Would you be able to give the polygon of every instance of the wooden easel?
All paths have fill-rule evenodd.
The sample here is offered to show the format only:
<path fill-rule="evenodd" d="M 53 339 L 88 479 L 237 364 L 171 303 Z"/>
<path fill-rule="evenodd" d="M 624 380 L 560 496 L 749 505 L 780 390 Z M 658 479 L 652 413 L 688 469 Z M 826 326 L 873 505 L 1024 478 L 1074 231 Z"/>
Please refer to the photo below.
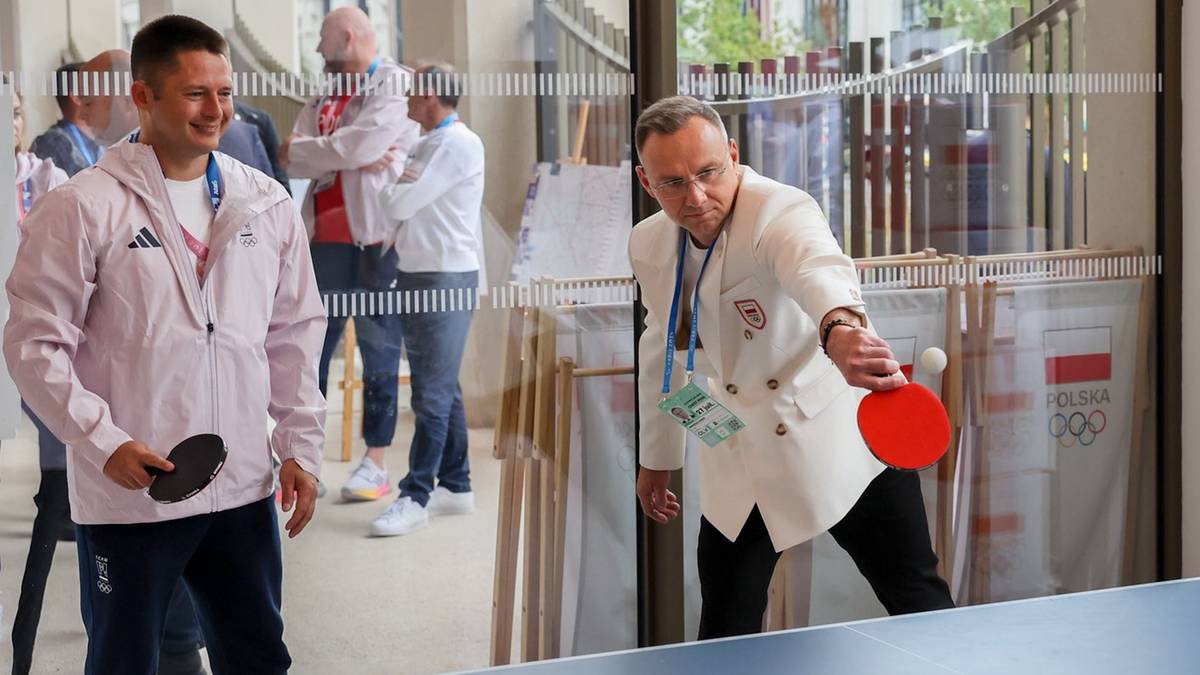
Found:
<path fill-rule="evenodd" d="M 571 156 L 562 160 L 566 163 L 581 165 L 587 164 L 587 158 L 583 156 L 583 148 L 585 141 L 590 109 L 590 101 L 585 99 L 581 101 L 579 109 L 579 119 L 577 127 Z"/>
<path fill-rule="evenodd" d="M 572 358 L 557 358 L 557 316 L 560 311 L 570 311 L 572 307 L 553 304 L 555 280 L 541 279 L 530 285 L 542 299 L 552 299 L 548 307 L 525 306 L 508 311 L 502 367 L 502 386 L 493 455 L 501 461 L 501 484 L 498 512 L 490 662 L 492 666 L 511 663 L 518 551 L 523 561 L 522 570 L 520 660 L 524 662 L 560 657 L 566 520 L 571 455 L 570 448 L 575 378 L 633 375 L 633 367 L 577 369 Z M 628 277 L 585 280 L 632 282 Z"/>

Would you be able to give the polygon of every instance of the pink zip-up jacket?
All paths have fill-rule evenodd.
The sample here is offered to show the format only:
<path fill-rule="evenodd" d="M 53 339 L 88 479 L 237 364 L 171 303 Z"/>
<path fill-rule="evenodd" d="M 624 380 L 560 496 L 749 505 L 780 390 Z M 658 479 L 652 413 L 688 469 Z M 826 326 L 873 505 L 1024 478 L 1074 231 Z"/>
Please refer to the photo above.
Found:
<path fill-rule="evenodd" d="M 325 400 L 317 385 L 317 363 L 327 323 L 311 263 L 305 229 L 292 200 L 274 180 L 223 154 L 216 153 L 225 191 L 212 227 L 206 280 L 200 284 L 173 211 L 157 156 L 149 145 L 123 142 L 109 149 L 97 164 L 43 197 L 28 219 L 7 288 L 12 311 L 4 331 L 4 356 L 23 399 L 67 447 L 72 519 L 81 524 L 137 523 L 161 521 L 235 508 L 265 498 L 273 492 L 272 451 L 283 461 L 294 459 L 308 472 L 318 476 L 324 440 Z M 109 480 L 101 470 L 114 451 L 127 440 L 138 440 L 164 456 L 181 440 L 198 433 L 219 433 L 228 445 L 228 459 L 214 482 L 193 498 L 169 506 L 156 503 L 143 491 L 130 491 Z M 277 422 L 273 433 L 268 433 L 268 416 Z"/>

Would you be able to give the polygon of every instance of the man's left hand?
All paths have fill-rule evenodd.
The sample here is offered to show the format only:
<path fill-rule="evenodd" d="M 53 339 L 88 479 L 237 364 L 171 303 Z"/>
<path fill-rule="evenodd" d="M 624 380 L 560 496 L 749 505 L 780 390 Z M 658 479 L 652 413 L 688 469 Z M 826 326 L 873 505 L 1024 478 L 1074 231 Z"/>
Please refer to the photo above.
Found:
<path fill-rule="evenodd" d="M 280 470 L 281 504 L 283 511 L 288 512 L 295 506 L 295 511 L 285 525 L 289 538 L 296 538 L 311 519 L 315 511 L 318 488 L 318 481 L 316 477 L 302 469 L 294 459 L 289 459 L 283 463 Z"/>

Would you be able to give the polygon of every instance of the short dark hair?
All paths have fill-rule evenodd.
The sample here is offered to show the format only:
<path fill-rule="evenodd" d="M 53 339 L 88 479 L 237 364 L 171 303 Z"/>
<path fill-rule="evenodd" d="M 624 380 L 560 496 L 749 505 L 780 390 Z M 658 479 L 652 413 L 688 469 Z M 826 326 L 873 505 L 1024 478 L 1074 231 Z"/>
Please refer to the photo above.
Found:
<path fill-rule="evenodd" d="M 59 67 L 55 73 L 55 81 L 58 85 L 58 89 L 59 93 L 54 96 L 61 113 L 65 115 L 71 102 L 69 96 L 72 93 L 78 95 L 79 91 L 72 91 L 70 88 L 75 81 L 70 74 L 80 71 L 83 65 L 82 63 L 69 63 Z"/>
<path fill-rule="evenodd" d="M 132 42 L 131 53 L 131 70 L 133 79 L 145 81 L 154 89 L 162 77 L 177 66 L 176 56 L 182 52 L 203 51 L 228 58 L 228 44 L 220 33 L 201 21 L 181 15 L 166 15 L 147 24 L 139 30 Z"/>
<path fill-rule="evenodd" d="M 433 62 L 419 65 L 415 71 L 418 76 L 424 75 L 424 86 L 428 89 L 437 86 L 437 77 L 441 75 L 441 87 L 435 92 L 440 103 L 456 110 L 460 99 L 459 94 L 453 93 L 452 81 L 455 70 L 452 65 L 442 62 Z"/>
<path fill-rule="evenodd" d="M 635 128 L 635 149 L 640 153 L 648 137 L 653 133 L 668 135 L 676 133 L 695 117 L 700 117 L 714 126 L 727 136 L 727 131 L 718 113 L 706 103 L 689 96 L 678 95 L 661 99 L 647 108 L 639 115 Z"/>

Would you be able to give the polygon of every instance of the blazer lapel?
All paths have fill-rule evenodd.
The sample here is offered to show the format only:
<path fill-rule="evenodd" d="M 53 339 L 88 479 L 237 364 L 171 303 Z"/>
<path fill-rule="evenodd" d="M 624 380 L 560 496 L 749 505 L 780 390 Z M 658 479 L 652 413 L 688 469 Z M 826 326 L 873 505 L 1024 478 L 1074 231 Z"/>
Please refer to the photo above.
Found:
<path fill-rule="evenodd" d="M 724 229 L 713 244 L 714 249 L 699 284 L 699 336 L 704 346 L 705 354 L 719 377 L 723 379 L 724 370 L 722 361 L 720 297 L 728 237 Z"/>

